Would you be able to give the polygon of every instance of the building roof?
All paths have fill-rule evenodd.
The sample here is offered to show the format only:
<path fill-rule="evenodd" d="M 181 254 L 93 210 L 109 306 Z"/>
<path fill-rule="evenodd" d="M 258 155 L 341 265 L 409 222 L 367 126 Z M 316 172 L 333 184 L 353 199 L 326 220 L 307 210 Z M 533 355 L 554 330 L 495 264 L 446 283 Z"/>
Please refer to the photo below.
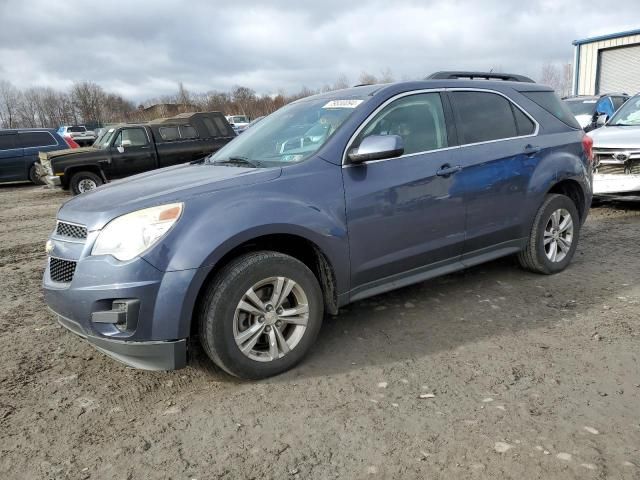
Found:
<path fill-rule="evenodd" d="M 592 42 L 608 40 L 622 37 L 634 35 L 640 35 L 640 29 L 633 30 L 615 33 L 604 35 L 597 36 L 581 39 L 575 40 L 571 43 L 574 45 L 581 45 L 587 43 L 592 43 Z"/>

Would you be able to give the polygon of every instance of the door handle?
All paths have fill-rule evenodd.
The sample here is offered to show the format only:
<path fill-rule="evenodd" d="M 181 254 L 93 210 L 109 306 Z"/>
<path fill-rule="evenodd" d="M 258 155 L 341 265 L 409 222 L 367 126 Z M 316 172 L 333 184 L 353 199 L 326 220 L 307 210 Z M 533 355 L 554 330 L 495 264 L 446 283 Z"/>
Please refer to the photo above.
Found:
<path fill-rule="evenodd" d="M 530 156 L 534 155 L 538 153 L 543 149 L 540 147 L 529 144 L 527 145 L 526 145 L 524 149 L 524 153 L 529 156 Z"/>
<path fill-rule="evenodd" d="M 460 171 L 462 168 L 460 165 L 451 167 L 449 164 L 444 164 L 446 165 L 441 166 L 439 170 L 436 173 L 437 176 L 447 177 Z"/>

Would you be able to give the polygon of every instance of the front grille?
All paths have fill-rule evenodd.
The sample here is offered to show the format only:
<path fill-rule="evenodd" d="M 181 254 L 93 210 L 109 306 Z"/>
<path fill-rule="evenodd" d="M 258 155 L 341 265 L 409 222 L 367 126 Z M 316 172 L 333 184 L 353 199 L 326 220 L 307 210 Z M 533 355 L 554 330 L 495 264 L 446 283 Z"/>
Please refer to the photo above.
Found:
<path fill-rule="evenodd" d="M 602 164 L 597 167 L 597 173 L 602 174 L 625 174 L 625 166 L 623 165 L 606 164 Z"/>
<path fill-rule="evenodd" d="M 53 257 L 50 257 L 49 261 L 50 275 L 51 279 L 56 282 L 64 283 L 68 283 L 72 281 L 74 274 L 76 266 L 76 262 L 74 261 L 66 260 Z"/>
<path fill-rule="evenodd" d="M 636 161 L 628 161 L 623 164 L 599 164 L 596 170 L 596 173 L 603 174 L 621 174 L 619 175 L 630 174 L 636 175 L 640 174 L 640 162 Z"/>
<path fill-rule="evenodd" d="M 78 239 L 86 239 L 87 235 L 87 228 L 83 226 L 64 222 L 58 221 L 56 228 L 56 234 L 62 236 Z"/>

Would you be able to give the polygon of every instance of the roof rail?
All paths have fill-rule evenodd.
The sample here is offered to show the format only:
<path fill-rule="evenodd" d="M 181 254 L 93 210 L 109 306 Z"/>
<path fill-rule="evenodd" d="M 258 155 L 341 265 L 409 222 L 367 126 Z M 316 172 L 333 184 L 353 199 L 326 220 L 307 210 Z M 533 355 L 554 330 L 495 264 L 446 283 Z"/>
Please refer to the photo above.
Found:
<path fill-rule="evenodd" d="M 499 80 L 531 83 L 535 83 L 531 78 L 522 75 L 505 73 L 483 72 L 460 71 L 439 71 L 441 72 L 436 72 L 426 77 L 426 80 L 439 79 L 439 80 L 446 79 L 478 79 L 491 80 L 495 79 Z"/>

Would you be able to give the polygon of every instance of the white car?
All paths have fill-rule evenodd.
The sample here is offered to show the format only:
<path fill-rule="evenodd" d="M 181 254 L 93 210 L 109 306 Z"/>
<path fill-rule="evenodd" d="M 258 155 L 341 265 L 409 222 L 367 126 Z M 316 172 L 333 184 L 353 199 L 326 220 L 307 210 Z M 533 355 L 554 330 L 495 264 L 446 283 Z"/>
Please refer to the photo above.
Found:
<path fill-rule="evenodd" d="M 94 131 L 88 130 L 85 126 L 79 125 L 72 126 L 63 126 L 58 129 L 58 133 L 64 138 L 69 138 L 76 142 L 79 146 L 89 146 L 93 144 L 96 139 L 96 135 Z"/>
<path fill-rule="evenodd" d="M 244 115 L 231 115 L 225 117 L 229 123 L 237 134 L 243 132 L 248 126 L 250 122 L 249 118 Z"/>
<path fill-rule="evenodd" d="M 640 93 L 625 103 L 602 127 L 587 133 L 593 140 L 593 149 L 595 165 L 595 171 L 593 183 L 593 195 L 616 195 L 631 194 L 640 195 Z"/>

